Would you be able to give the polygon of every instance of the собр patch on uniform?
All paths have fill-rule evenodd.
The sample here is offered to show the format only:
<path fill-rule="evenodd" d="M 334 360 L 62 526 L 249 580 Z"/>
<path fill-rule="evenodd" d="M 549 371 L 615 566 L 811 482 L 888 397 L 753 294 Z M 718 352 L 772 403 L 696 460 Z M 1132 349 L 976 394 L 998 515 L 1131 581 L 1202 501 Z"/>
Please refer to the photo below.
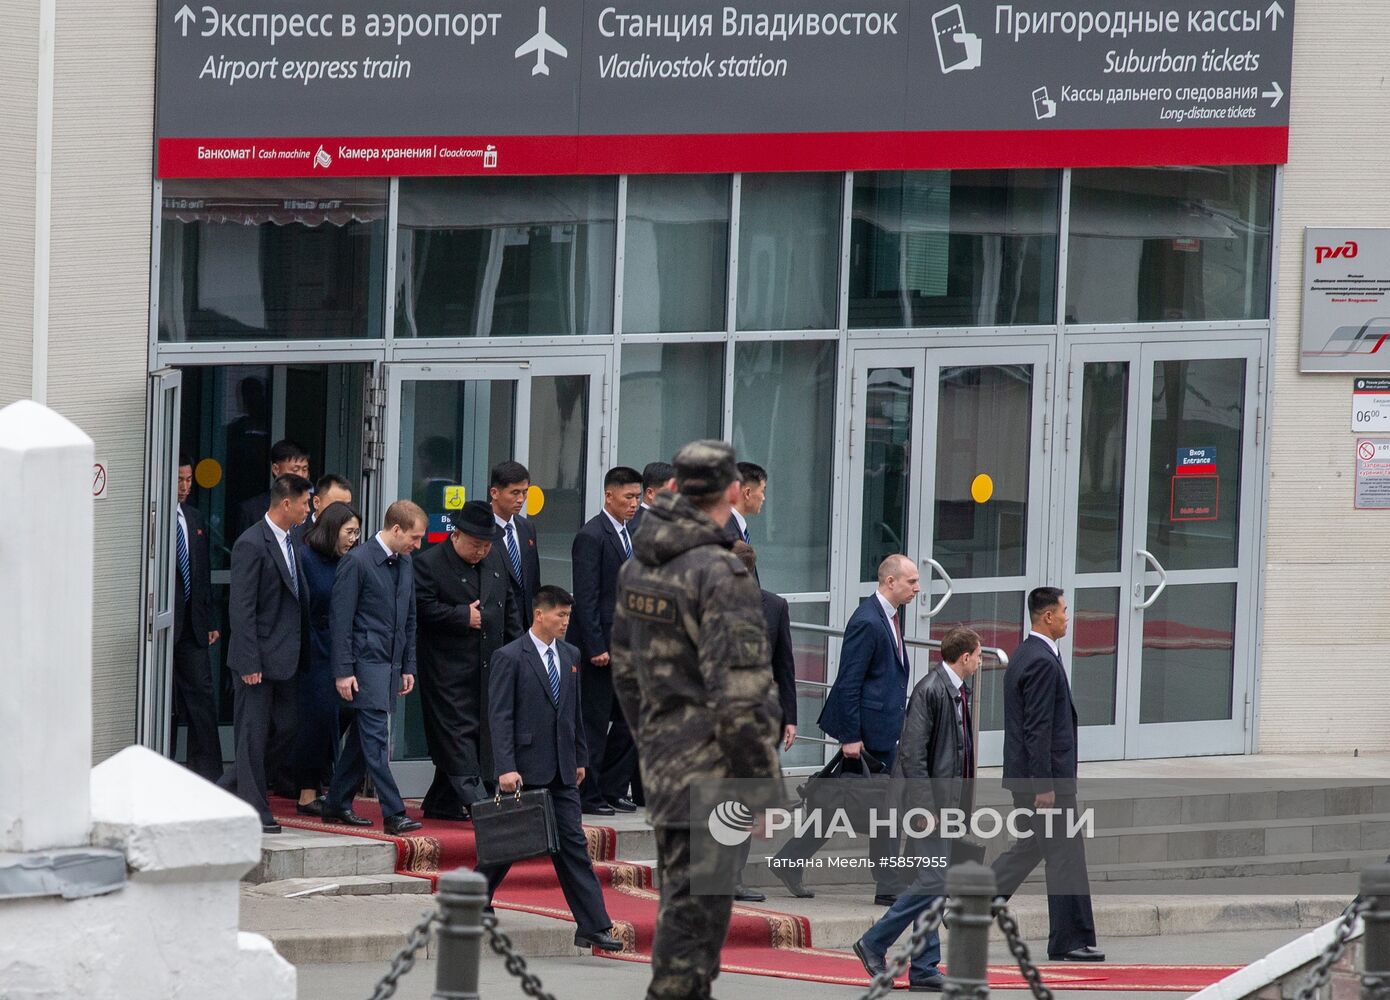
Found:
<path fill-rule="evenodd" d="M 628 613 L 638 618 L 674 626 L 677 619 L 675 598 L 657 591 L 632 588 L 625 591 L 625 607 Z"/>

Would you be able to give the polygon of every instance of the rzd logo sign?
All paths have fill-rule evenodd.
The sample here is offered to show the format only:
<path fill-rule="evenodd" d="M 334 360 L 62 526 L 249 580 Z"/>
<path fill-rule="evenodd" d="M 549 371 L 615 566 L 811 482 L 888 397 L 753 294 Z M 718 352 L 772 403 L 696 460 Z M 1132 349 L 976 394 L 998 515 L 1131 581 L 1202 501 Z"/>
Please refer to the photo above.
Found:
<path fill-rule="evenodd" d="M 1348 241 L 1342 245 L 1333 247 L 1327 246 L 1315 246 L 1315 263 L 1321 263 L 1326 259 L 1344 258 L 1349 260 L 1358 256 L 1358 244 L 1354 241 Z"/>

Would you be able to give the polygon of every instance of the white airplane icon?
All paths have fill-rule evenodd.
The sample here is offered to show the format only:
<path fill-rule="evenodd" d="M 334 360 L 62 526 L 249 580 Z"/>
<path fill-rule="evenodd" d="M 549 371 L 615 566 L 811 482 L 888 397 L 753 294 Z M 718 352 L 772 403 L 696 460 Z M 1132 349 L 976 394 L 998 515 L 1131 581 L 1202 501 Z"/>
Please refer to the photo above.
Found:
<path fill-rule="evenodd" d="M 516 49 L 514 58 L 520 58 L 532 52 L 536 53 L 537 58 L 530 75 L 549 75 L 549 68 L 546 63 L 546 56 L 548 52 L 567 59 L 567 49 L 546 32 L 546 7 L 540 6 L 538 16 L 538 32 Z"/>

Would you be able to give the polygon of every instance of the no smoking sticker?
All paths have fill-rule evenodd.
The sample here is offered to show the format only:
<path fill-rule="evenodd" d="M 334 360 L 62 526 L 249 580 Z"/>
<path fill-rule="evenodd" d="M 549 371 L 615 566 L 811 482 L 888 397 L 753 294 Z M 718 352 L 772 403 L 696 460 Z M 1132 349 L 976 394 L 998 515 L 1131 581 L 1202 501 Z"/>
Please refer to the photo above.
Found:
<path fill-rule="evenodd" d="M 1390 509 L 1390 439 L 1378 439 L 1362 438 L 1357 440 L 1355 454 L 1354 508 L 1360 510 L 1373 510 Z"/>

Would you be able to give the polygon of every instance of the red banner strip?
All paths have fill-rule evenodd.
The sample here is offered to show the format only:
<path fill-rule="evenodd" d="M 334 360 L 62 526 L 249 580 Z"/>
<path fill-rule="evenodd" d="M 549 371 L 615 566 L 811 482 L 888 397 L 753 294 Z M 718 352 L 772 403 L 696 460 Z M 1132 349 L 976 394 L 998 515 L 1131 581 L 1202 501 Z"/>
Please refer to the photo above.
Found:
<path fill-rule="evenodd" d="M 249 138 L 161 138 L 158 143 L 158 175 L 163 178 L 246 178 L 616 174 L 874 170 L 1099 167 L 1286 163 L 1289 130 L 1285 127 L 1191 128 L 1187 129 L 671 135 L 431 137 Z"/>

